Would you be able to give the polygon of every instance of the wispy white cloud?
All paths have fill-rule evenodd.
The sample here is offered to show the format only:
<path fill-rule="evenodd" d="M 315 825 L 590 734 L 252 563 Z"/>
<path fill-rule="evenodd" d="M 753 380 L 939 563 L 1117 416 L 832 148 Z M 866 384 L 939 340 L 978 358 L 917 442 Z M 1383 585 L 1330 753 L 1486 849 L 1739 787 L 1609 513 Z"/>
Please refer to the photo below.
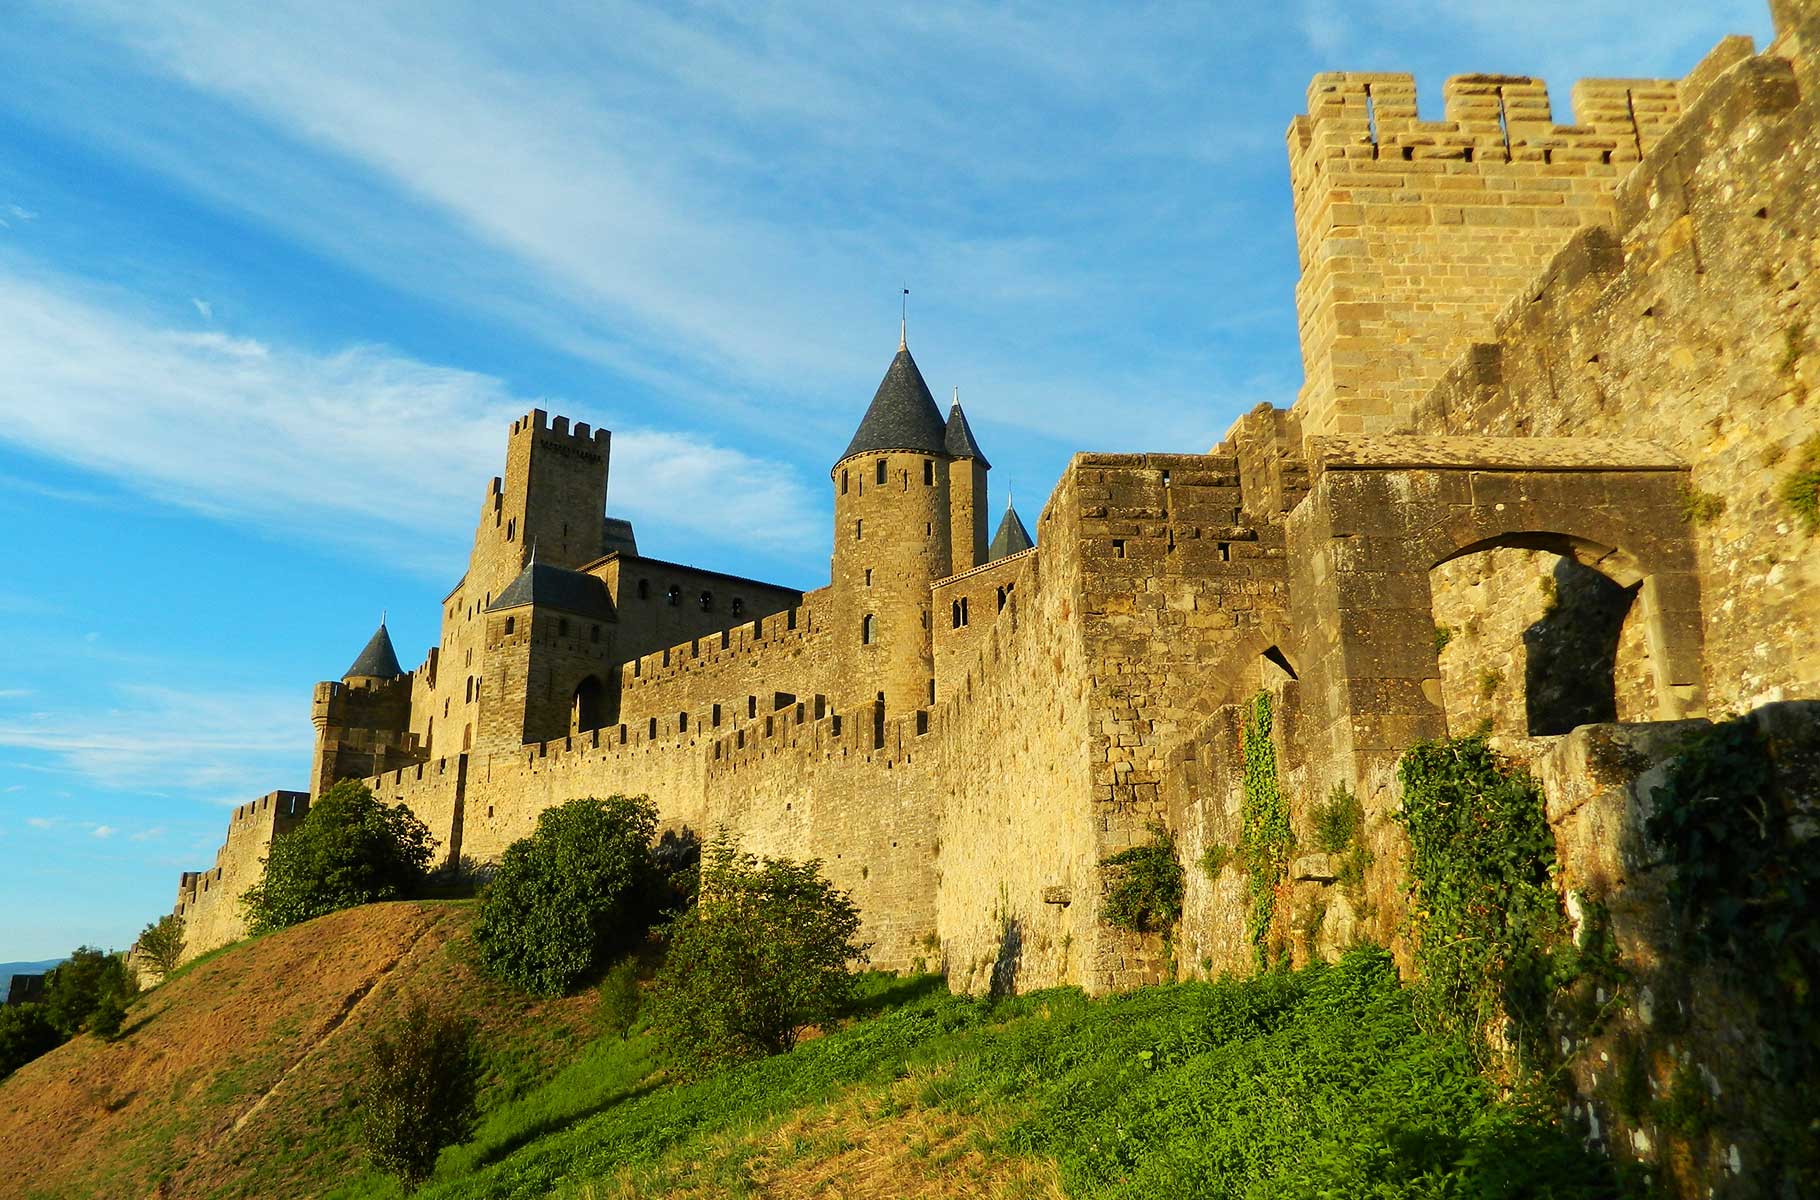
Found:
<path fill-rule="evenodd" d="M 27 817 L 26 824 L 36 829 L 47 830 L 56 828 L 60 823 L 57 819 L 41 817 Z"/>
<path fill-rule="evenodd" d="M 122 684 L 114 690 L 114 703 L 100 709 L 55 711 L 35 720 L 0 720 L 0 746 L 41 754 L 50 769 L 106 790 L 238 804 L 275 787 L 295 783 L 307 767 L 311 742 L 305 700 L 293 695 L 262 691 L 190 690 L 147 684 Z M 52 828 L 55 820 L 31 819 L 38 828 Z"/>
<path fill-rule="evenodd" d="M 199 298 L 191 297 L 191 303 L 201 317 L 205 320 L 213 320 L 213 306 L 209 301 Z"/>
<path fill-rule="evenodd" d="M 0 379 L 0 437 L 117 478 L 160 499 L 203 512 L 373 546 L 446 574 L 485 480 L 499 471 L 505 428 L 514 417 L 549 399 L 517 397 L 497 378 L 417 361 L 376 346 L 355 346 L 322 355 L 223 333 L 169 330 L 113 297 L 88 297 L 74 281 L 9 274 L 0 268 L 0 359 L 10 366 Z M 813 536 L 815 503 L 788 469 L 696 436 L 622 424 L 614 440 L 615 510 L 699 541 L 788 545 Z M 722 504 L 728 484 L 737 484 L 750 503 Z M 421 550 L 426 533 L 435 552 Z"/>
<path fill-rule="evenodd" d="M 110 838 L 118 831 L 112 826 L 104 824 L 99 824 L 94 827 L 91 832 L 92 836 L 98 839 L 105 839 Z"/>

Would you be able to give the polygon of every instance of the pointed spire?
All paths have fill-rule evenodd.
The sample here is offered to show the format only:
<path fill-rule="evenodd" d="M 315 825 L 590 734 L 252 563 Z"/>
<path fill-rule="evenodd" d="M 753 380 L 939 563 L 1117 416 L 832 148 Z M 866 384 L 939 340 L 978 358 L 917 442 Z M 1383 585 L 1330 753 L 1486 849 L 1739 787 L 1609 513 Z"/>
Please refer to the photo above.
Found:
<path fill-rule="evenodd" d="M 956 387 L 945 431 L 944 443 L 946 451 L 952 459 L 975 459 L 980 467 L 989 470 L 991 465 L 984 455 L 973 435 L 970 426 L 959 402 L 958 387 Z"/>
<path fill-rule="evenodd" d="M 861 453 L 895 450 L 945 454 L 946 427 L 918 367 L 906 346 L 901 344 L 854 436 L 841 456 L 842 460 Z"/>
<path fill-rule="evenodd" d="M 987 561 L 994 561 L 1032 548 L 1035 543 L 1012 505 L 1008 488 L 1008 501 L 1006 510 L 989 548 Z"/>
<path fill-rule="evenodd" d="M 399 663 L 382 614 L 382 621 L 377 629 L 354 662 L 343 675 L 342 679 L 361 678 L 392 679 L 405 673 Z"/>

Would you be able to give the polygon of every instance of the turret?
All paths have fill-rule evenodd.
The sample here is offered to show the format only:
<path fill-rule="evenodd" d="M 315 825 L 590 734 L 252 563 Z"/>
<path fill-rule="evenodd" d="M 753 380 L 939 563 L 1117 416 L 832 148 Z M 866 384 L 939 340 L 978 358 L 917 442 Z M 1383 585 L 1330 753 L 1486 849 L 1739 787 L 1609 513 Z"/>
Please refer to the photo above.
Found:
<path fill-rule="evenodd" d="M 995 561 L 1032 548 L 1035 543 L 1008 497 L 1007 507 L 989 548 L 987 561 Z"/>
<path fill-rule="evenodd" d="M 948 429 L 903 338 L 858 429 L 832 472 L 835 500 L 834 549 L 831 566 L 836 628 L 843 693 L 835 695 L 836 705 L 851 706 L 883 699 L 889 711 L 903 712 L 932 702 L 933 660 L 930 621 L 930 585 L 952 572 Z"/>
<path fill-rule="evenodd" d="M 961 406 L 957 388 L 945 429 L 945 448 L 951 460 L 949 465 L 952 569 L 956 574 L 987 562 L 987 474 L 991 466 L 977 444 Z"/>
<path fill-rule="evenodd" d="M 372 687 L 404 674 L 396 654 L 383 617 L 381 623 L 355 660 L 342 677 L 344 683 L 352 687 Z"/>
<path fill-rule="evenodd" d="M 511 752 L 524 743 L 549 740 L 600 727 L 615 719 L 618 672 L 613 669 L 615 612 L 605 584 L 597 577 L 533 559 L 486 609 L 482 669 L 478 684 L 479 719 L 475 750 L 482 755 Z"/>

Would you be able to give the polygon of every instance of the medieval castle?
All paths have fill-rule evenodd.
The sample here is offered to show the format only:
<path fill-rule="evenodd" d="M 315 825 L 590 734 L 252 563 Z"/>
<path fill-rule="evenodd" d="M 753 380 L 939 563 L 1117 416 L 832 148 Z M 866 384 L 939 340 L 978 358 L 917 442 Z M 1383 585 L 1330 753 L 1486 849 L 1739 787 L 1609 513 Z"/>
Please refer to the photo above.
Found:
<path fill-rule="evenodd" d="M 1423 121 L 1405 74 L 1319 74 L 1287 135 L 1302 274 L 1296 295 L 1306 382 L 1292 409 L 1257 408 L 1206 452 L 1075 455 L 1033 527 L 1008 510 L 989 539 L 988 460 L 957 403 L 944 418 L 903 343 L 829 476 L 835 502 L 830 584 L 808 593 L 641 556 L 631 526 L 607 513 L 609 432 L 535 410 L 510 426 L 504 472 L 485 488 L 469 564 L 442 604 L 440 641 L 406 671 L 382 625 L 341 678 L 316 686 L 310 791 L 276 792 L 236 810 L 214 868 L 182 877 L 177 903 L 198 954 L 244 931 L 237 901 L 270 844 L 335 780 L 357 776 L 428 823 L 445 861 L 494 859 L 551 805 L 577 795 L 649 794 L 672 827 L 729 828 L 753 852 L 818 859 L 861 906 L 877 966 L 944 969 L 956 987 L 1077 985 L 1100 992 L 1185 973 L 1251 968 L 1247 894 L 1236 869 L 1192 866 L 1239 832 L 1239 723 L 1252 696 L 1271 696 L 1277 758 L 1295 829 L 1337 784 L 1363 800 L 1374 857 L 1362 904 L 1317 854 L 1297 858 L 1277 911 L 1324 913 L 1297 957 L 1397 934 L 1400 895 L 1394 762 L 1414 740 L 1489 727 L 1548 784 L 1566 877 L 1619 897 L 1635 872 L 1616 825 L 1663 736 L 1690 720 L 1820 696 L 1820 537 L 1788 481 L 1820 467 L 1820 12 L 1810 0 L 1780 0 L 1772 46 L 1727 38 L 1684 80 L 1584 80 L 1573 89 L 1574 125 L 1559 124 L 1539 79 L 1466 75 L 1445 83 L 1443 120 Z M 1101 921 L 1102 858 L 1168 828 L 1188 869 L 1185 915 L 1172 944 Z M 1636 751 L 1612 761 L 1588 750 L 1588 727 Z"/>

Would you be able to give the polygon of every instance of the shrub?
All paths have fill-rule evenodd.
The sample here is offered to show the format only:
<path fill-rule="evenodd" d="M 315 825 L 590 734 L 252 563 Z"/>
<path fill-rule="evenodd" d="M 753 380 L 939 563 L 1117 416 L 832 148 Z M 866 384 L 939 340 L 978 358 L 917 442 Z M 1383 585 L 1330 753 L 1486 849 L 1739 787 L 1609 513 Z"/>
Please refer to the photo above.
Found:
<path fill-rule="evenodd" d="M 433 1012 L 420 1000 L 368 1042 L 354 1099 L 364 1145 L 374 1166 L 414 1186 L 430 1176 L 441 1148 L 466 1139 L 474 1124 L 480 1069 L 471 1022 Z"/>
<path fill-rule="evenodd" d="M 1294 845 L 1287 804 L 1279 785 L 1275 747 L 1272 735 L 1274 716 L 1270 693 L 1261 691 L 1252 701 L 1241 729 L 1242 779 L 1241 829 L 1237 848 L 1238 860 L 1247 874 L 1251 905 L 1247 928 L 1260 969 L 1269 965 L 1277 891 L 1285 880 Z"/>
<path fill-rule="evenodd" d="M 119 994 L 111 992 L 102 996 L 89 1014 L 87 1026 L 90 1031 L 105 1040 L 112 1041 L 118 1036 L 126 1016 L 125 1003 Z"/>
<path fill-rule="evenodd" d="M 1784 479 L 1779 489 L 1779 495 L 1796 515 L 1806 533 L 1812 534 L 1820 531 L 1820 435 L 1805 441 L 1800 451 L 1800 456 L 1789 476 Z"/>
<path fill-rule="evenodd" d="M 65 1039 L 41 1003 L 27 1003 L 13 1006 L 0 1007 L 0 1080 L 27 1063 L 59 1046 Z"/>
<path fill-rule="evenodd" d="M 52 970 L 46 977 L 43 998 L 45 1015 L 64 1038 L 72 1037 L 89 1026 L 94 1013 L 110 997 L 120 1004 L 135 993 L 136 987 L 122 956 L 84 946 L 76 949 L 67 961 Z"/>
<path fill-rule="evenodd" d="M 1680 514 L 1683 520 L 1693 524 L 1708 524 L 1723 514 L 1726 504 L 1724 498 L 1712 493 L 1700 491 L 1684 484 L 1679 493 Z"/>
<path fill-rule="evenodd" d="M 146 926 L 137 940 L 137 950 L 148 965 L 162 977 L 168 977 L 179 965 L 185 944 L 185 924 L 183 918 L 173 912 Z"/>
<path fill-rule="evenodd" d="M 1334 785 L 1326 803 L 1318 804 L 1313 815 L 1314 839 L 1317 848 L 1326 853 L 1338 853 L 1347 849 L 1364 825 L 1364 814 L 1362 805 L 1355 794 L 1343 785 Z"/>
<path fill-rule="evenodd" d="M 632 957 L 626 957 L 613 965 L 607 972 L 597 989 L 596 1024 L 604 1032 L 624 1039 L 628 1035 L 637 1018 L 640 1000 L 638 986 L 638 961 Z"/>
<path fill-rule="evenodd" d="M 1505 1013 L 1514 1020 L 1520 1051 L 1540 1035 L 1539 1018 L 1550 991 L 1553 952 L 1565 931 L 1565 918 L 1550 879 L 1556 856 L 1541 794 L 1530 776 L 1501 766 L 1481 736 L 1416 743 L 1398 764 L 1404 806 L 1397 816 L 1410 838 L 1409 875 L 1416 917 L 1417 1011 L 1432 1028 L 1463 1033 L 1480 1045 L 1484 1031 Z"/>
<path fill-rule="evenodd" d="M 387 805 L 377 800 L 363 782 L 343 779 L 325 792 L 295 829 L 274 839 L 260 880 L 241 899 L 254 933 L 270 932 L 345 908 L 415 895 L 426 877 L 432 841 L 428 828 L 403 805 Z"/>
<path fill-rule="evenodd" d="M 804 1029 L 837 1016 L 852 999 L 855 981 L 847 965 L 864 961 L 867 947 L 856 940 L 861 921 L 853 900 L 823 877 L 819 860 L 759 859 L 742 851 L 724 834 L 708 847 L 702 866 L 701 893 L 696 905 L 670 922 L 668 952 L 647 1004 L 652 1023 L 667 1035 L 665 1050 L 673 1066 L 686 1072 L 701 1071 L 728 1061 L 788 1051 Z"/>
<path fill-rule="evenodd" d="M 1101 909 L 1102 918 L 1112 926 L 1136 932 L 1158 932 L 1168 930 L 1181 918 L 1185 875 L 1177 857 L 1173 837 L 1161 826 L 1152 824 L 1150 840 L 1103 859 L 1100 865 L 1110 871 L 1109 887 Z"/>
<path fill-rule="evenodd" d="M 482 964 L 494 975 L 535 995 L 561 995 L 613 951 L 641 941 L 652 917 L 653 871 L 651 845 L 657 822 L 655 807 L 647 798 L 576 799 L 542 812 L 533 834 L 508 848 L 483 896 L 474 936 Z"/>

